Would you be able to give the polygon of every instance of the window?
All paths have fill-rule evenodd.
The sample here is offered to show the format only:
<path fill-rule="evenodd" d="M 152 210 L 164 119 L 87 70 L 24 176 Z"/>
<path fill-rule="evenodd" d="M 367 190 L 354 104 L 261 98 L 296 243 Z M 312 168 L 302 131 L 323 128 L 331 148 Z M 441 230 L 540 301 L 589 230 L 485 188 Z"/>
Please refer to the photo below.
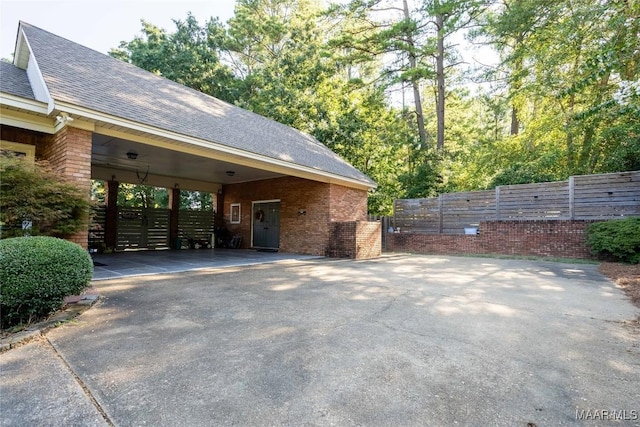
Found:
<path fill-rule="evenodd" d="M 231 206 L 230 223 L 235 224 L 239 224 L 241 221 L 241 204 L 239 203 L 238 203 L 231 204 Z"/>
<path fill-rule="evenodd" d="M 13 155 L 17 157 L 21 157 L 32 163 L 35 161 L 35 146 L 19 143 L 1 140 L 0 141 L 0 151 L 2 155 L 8 154 Z"/>

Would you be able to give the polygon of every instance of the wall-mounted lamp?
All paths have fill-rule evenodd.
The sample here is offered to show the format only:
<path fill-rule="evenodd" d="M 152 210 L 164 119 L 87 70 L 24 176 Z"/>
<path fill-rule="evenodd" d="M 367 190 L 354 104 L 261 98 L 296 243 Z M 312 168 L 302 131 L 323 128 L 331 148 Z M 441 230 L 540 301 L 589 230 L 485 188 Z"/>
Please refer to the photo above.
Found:
<path fill-rule="evenodd" d="M 131 160 L 136 160 L 138 156 L 138 153 L 133 151 L 130 151 L 126 153 L 127 158 Z"/>
<path fill-rule="evenodd" d="M 306 210 L 304 209 L 298 209 L 298 216 L 305 215 L 306 215 Z"/>
<path fill-rule="evenodd" d="M 227 172 L 226 170 L 226 175 L 230 177 L 234 176 L 235 175 L 235 171 L 229 170 Z"/>
<path fill-rule="evenodd" d="M 70 122 L 74 120 L 73 118 L 69 116 L 69 114 L 65 112 L 61 112 L 60 114 L 56 116 L 56 121 L 62 125 L 64 126 L 65 125 Z"/>

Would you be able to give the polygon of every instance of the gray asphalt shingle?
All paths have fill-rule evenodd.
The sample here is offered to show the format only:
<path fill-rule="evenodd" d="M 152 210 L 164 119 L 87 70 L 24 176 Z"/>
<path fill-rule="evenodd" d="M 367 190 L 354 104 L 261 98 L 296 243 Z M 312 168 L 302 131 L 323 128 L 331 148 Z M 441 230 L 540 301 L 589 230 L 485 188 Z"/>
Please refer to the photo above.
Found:
<path fill-rule="evenodd" d="M 287 126 L 171 81 L 28 24 L 20 22 L 53 99 L 57 102 L 64 102 L 128 120 L 252 153 L 345 177 L 373 186 L 373 181 L 311 136 Z"/>
<path fill-rule="evenodd" d="M 10 63 L 0 61 L 0 91 L 21 97 L 35 100 L 27 75 L 26 71 L 19 68 Z"/>

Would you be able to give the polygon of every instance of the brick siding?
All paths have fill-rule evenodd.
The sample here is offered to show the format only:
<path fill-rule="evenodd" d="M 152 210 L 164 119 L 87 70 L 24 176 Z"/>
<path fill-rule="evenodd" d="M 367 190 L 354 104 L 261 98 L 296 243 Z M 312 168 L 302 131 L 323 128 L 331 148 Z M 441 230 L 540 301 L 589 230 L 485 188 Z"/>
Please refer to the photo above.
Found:
<path fill-rule="evenodd" d="M 36 146 L 36 157 L 38 157 L 38 146 L 42 146 L 45 139 L 48 135 L 40 132 L 2 125 L 0 128 L 0 139 L 7 141 Z"/>
<path fill-rule="evenodd" d="M 280 250 L 286 252 L 326 256 L 332 237 L 332 223 L 338 221 L 354 221 L 366 219 L 367 192 L 338 185 L 324 183 L 293 177 L 282 177 L 273 179 L 223 186 L 223 213 L 224 223 L 231 235 L 239 235 L 243 237 L 242 248 L 251 247 L 251 228 L 253 220 L 252 202 L 267 200 L 280 200 Z M 230 206 L 235 203 L 241 203 L 241 224 L 230 224 Z M 305 210 L 305 214 L 299 214 L 299 210 Z"/>
<path fill-rule="evenodd" d="M 586 242 L 585 228 L 595 221 L 577 220 L 547 220 L 535 221 L 484 221 L 480 223 L 480 233 L 476 235 L 419 234 L 409 233 L 389 233 L 387 237 L 387 250 L 394 252 L 411 252 L 429 254 L 487 254 L 554 257 L 585 259 L 593 259 Z"/>
<path fill-rule="evenodd" d="M 331 223 L 331 237 L 326 256 L 339 258 L 364 259 L 379 257 L 381 253 L 381 222 L 353 221 L 346 221 L 344 222 L 335 222 Z"/>
<path fill-rule="evenodd" d="M 3 140 L 21 143 L 36 146 L 36 158 L 40 160 L 47 160 L 52 168 L 59 174 L 60 178 L 72 182 L 76 187 L 85 191 L 87 198 L 90 198 L 91 180 L 91 148 L 92 132 L 70 127 L 65 127 L 53 135 L 2 125 L 1 136 Z M 67 239 L 80 245 L 84 248 L 88 248 L 88 219 L 85 228 L 81 231 Z"/>
<path fill-rule="evenodd" d="M 91 182 L 91 169 L 92 135 L 90 131 L 83 130 L 66 126 L 57 133 L 46 138 L 46 142 L 42 149 L 42 157 L 50 162 L 51 167 L 58 172 L 62 178 L 74 183 L 77 188 L 82 190 L 86 194 L 87 200 L 90 196 Z M 88 248 L 88 232 L 89 224 L 88 217 L 83 229 L 67 239 L 80 245 L 84 248 Z"/>

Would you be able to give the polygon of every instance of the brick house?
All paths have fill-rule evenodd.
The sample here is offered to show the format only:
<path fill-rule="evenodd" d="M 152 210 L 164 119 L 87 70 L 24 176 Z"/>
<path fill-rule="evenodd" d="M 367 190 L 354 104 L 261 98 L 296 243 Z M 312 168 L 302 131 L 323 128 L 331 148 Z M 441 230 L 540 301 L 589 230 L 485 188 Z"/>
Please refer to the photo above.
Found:
<path fill-rule="evenodd" d="M 359 258 L 380 255 L 379 224 L 366 222 L 367 194 L 376 185 L 373 181 L 309 135 L 92 50 L 21 21 L 19 26 L 13 63 L 0 63 L 0 116 L 2 148 L 49 161 L 61 175 L 89 193 L 92 179 L 104 180 L 107 194 L 105 244 L 115 248 L 120 218 L 116 202 L 119 183 L 138 183 L 142 174 L 145 184 L 169 189 L 171 204 L 166 233 L 168 246 L 177 235 L 179 191 L 184 190 L 206 191 L 217 195 L 218 217 L 233 235 L 242 236 L 242 247 L 276 249 L 286 252 Z M 71 239 L 87 248 L 88 226 L 84 230 Z"/>

